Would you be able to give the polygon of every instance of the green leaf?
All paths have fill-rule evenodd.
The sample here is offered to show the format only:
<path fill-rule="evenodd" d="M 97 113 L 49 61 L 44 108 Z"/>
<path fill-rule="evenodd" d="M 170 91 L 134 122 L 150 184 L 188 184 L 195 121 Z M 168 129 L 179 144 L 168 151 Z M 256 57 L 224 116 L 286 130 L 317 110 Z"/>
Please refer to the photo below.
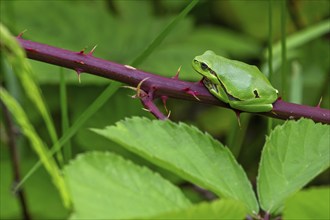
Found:
<path fill-rule="evenodd" d="M 285 203 L 283 214 L 283 219 L 330 219 L 330 187 L 322 187 L 320 188 L 313 188 L 301 191 L 296 194 L 288 199 Z"/>
<path fill-rule="evenodd" d="M 85 154 L 79 156 L 65 168 L 65 178 L 71 192 L 75 212 L 73 217 L 77 219 L 114 219 L 143 218 L 162 213 L 181 209 L 189 207 L 190 203 L 179 189 L 168 181 L 164 179 L 158 174 L 154 173 L 145 167 L 141 167 L 117 155 L 107 152 L 93 152 Z"/>
<path fill-rule="evenodd" d="M 267 140 L 262 153 L 257 183 L 261 207 L 266 211 L 271 213 L 275 213 L 281 210 L 285 200 L 291 195 L 299 190 L 316 176 L 329 167 L 330 161 L 329 143 L 330 141 L 330 125 L 315 124 L 312 120 L 302 119 L 296 122 L 294 121 L 288 121 L 282 126 L 275 128 Z"/>
<path fill-rule="evenodd" d="M 162 167 L 193 183 L 210 190 L 220 196 L 235 199 L 243 202 L 251 213 L 258 213 L 258 205 L 250 183 L 242 167 L 238 164 L 229 150 L 220 143 L 207 134 L 204 134 L 196 128 L 182 123 L 177 124 L 169 121 L 150 120 L 145 118 L 139 118 L 135 117 L 133 118 L 118 122 L 115 126 L 110 126 L 103 129 L 92 129 L 97 133 L 102 135 L 110 139 L 153 163 Z"/>
<path fill-rule="evenodd" d="M 208 219 L 212 220 L 217 219 L 232 219 L 230 220 L 239 219 L 244 219 L 246 213 L 245 206 L 241 203 L 237 201 L 231 200 L 217 200 L 210 203 L 201 203 L 181 211 L 174 212 L 162 214 L 158 216 L 155 216 L 151 219 L 199 219 L 197 220 L 204 219 Z"/>
<path fill-rule="evenodd" d="M 30 122 L 21 106 L 17 102 L 4 88 L 0 87 L 0 99 L 8 109 L 21 129 L 22 132 L 27 138 L 30 141 L 31 145 L 39 157 L 49 174 L 52 178 L 55 185 L 59 191 L 62 197 L 63 202 L 66 207 L 69 207 L 70 202 L 70 198 L 63 178 L 54 158 L 48 156 L 49 152 L 48 149 L 38 135 L 33 126 Z"/>

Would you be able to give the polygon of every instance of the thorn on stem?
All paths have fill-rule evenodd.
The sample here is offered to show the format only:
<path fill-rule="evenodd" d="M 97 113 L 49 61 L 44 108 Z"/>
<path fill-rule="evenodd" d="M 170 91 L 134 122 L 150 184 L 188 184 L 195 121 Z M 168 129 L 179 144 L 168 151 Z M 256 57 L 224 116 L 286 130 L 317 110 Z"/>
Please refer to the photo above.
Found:
<path fill-rule="evenodd" d="M 176 76 L 170 77 L 173 79 L 178 80 L 180 71 L 181 71 L 181 67 L 183 66 L 180 66 L 177 71 L 175 75 Z"/>
<path fill-rule="evenodd" d="M 322 102 L 323 97 L 321 97 L 319 101 L 319 102 L 316 107 L 319 108 L 320 108 L 320 106 Z"/>
<path fill-rule="evenodd" d="M 238 110 L 234 110 L 236 115 L 239 127 L 241 128 L 240 116 L 241 112 Z"/>
<path fill-rule="evenodd" d="M 149 77 L 148 77 L 146 78 L 145 78 L 139 82 L 139 85 L 138 83 L 136 90 L 137 88 L 136 92 L 137 90 L 137 97 L 143 97 L 141 95 L 142 93 L 140 92 L 144 90 L 141 90 L 141 86 L 143 83 L 145 81 L 149 79 Z"/>
<path fill-rule="evenodd" d="M 122 88 L 126 88 L 136 91 L 136 88 L 131 86 L 121 86 Z"/>
<path fill-rule="evenodd" d="M 167 108 L 166 104 L 168 97 L 169 96 L 161 96 L 161 99 L 164 107 L 167 113 L 168 112 L 169 112 Z"/>
<path fill-rule="evenodd" d="M 81 80 L 80 76 L 82 72 L 82 69 L 75 69 L 76 72 L 78 76 L 78 80 L 80 84 L 81 82 Z"/>
<path fill-rule="evenodd" d="M 146 108 L 142 108 L 142 110 L 149 112 L 152 112 L 150 110 Z"/>
<path fill-rule="evenodd" d="M 125 86 L 121 86 L 121 88 L 126 88 L 136 91 L 136 87 L 129 86 L 123 85 Z"/>
<path fill-rule="evenodd" d="M 131 89 L 137 92 L 136 93 L 136 94 L 130 97 L 135 98 L 141 98 L 146 96 L 148 94 L 141 89 L 141 85 L 144 84 L 142 83 L 150 78 L 148 77 L 140 81 L 136 88 L 135 87 L 127 86 L 123 86 L 121 87 Z"/>
<path fill-rule="evenodd" d="M 171 111 L 169 111 L 166 117 L 168 120 L 171 114 Z"/>
<path fill-rule="evenodd" d="M 129 65 L 124 65 L 125 67 L 131 70 L 136 70 L 136 68 Z"/>
<path fill-rule="evenodd" d="M 271 110 L 271 113 L 275 115 L 278 115 L 275 111 Z"/>
<path fill-rule="evenodd" d="M 80 55 L 84 55 L 84 53 L 86 49 L 86 47 L 84 48 L 80 51 L 77 53 Z"/>
<path fill-rule="evenodd" d="M 86 64 L 84 62 L 80 60 L 81 61 L 74 61 L 74 62 L 82 65 Z"/>
<path fill-rule="evenodd" d="M 88 54 L 89 56 L 93 56 L 93 54 L 97 46 L 98 45 L 95 45 Z"/>
<path fill-rule="evenodd" d="M 21 39 L 23 35 L 27 30 L 26 28 L 25 30 L 24 30 L 18 34 L 17 38 L 20 39 Z"/>
<path fill-rule="evenodd" d="M 196 100 L 200 101 L 200 99 L 196 96 L 198 95 L 197 92 L 193 91 L 189 88 L 186 88 L 182 90 L 184 91 L 188 94 L 193 96 Z"/>

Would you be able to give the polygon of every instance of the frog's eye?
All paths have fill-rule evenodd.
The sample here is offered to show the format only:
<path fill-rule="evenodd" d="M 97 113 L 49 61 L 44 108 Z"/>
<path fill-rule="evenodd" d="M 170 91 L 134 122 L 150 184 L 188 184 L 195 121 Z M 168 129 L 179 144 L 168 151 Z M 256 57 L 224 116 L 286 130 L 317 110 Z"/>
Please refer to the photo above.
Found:
<path fill-rule="evenodd" d="M 201 65 L 201 69 L 205 71 L 206 70 L 208 69 L 208 66 L 204 63 L 202 61 Z"/>

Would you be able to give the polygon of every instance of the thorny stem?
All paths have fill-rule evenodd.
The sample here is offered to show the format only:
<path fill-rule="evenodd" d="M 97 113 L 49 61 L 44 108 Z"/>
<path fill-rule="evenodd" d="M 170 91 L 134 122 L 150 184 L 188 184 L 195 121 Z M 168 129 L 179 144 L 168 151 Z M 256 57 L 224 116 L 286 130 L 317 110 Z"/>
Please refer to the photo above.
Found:
<path fill-rule="evenodd" d="M 159 109 L 155 104 L 152 99 L 148 98 L 141 98 L 141 101 L 144 107 L 157 118 L 161 120 L 165 120 L 168 119 Z M 149 96 L 148 94 L 147 96 Z"/>
<path fill-rule="evenodd" d="M 9 138 L 8 141 L 10 156 L 11 157 L 13 173 L 14 173 L 13 186 L 15 187 L 16 184 L 20 182 L 21 178 L 20 179 L 20 174 L 19 157 L 17 147 L 15 140 L 16 140 L 15 133 L 15 128 L 9 112 L 5 105 L 1 102 L 0 104 L 3 110 L 4 118 L 4 120 L 6 124 L 7 130 L 7 134 Z M 26 220 L 30 220 L 31 219 L 28 211 L 28 207 L 26 202 L 26 198 L 24 192 L 22 188 L 20 188 L 17 192 L 17 196 L 20 204 L 22 215 L 22 219 Z"/>
<path fill-rule="evenodd" d="M 229 105 L 220 101 L 211 95 L 205 87 L 199 83 L 188 82 L 156 75 L 139 70 L 129 66 L 123 65 L 94 57 L 90 54 L 85 54 L 82 52 L 75 52 L 58 48 L 43 44 L 18 38 L 19 42 L 25 50 L 28 58 L 72 69 L 81 73 L 84 72 L 121 82 L 135 87 L 146 78 L 150 78 L 141 85 L 141 89 L 147 93 L 153 91 L 153 99 L 158 97 L 165 96 L 178 99 L 182 99 L 230 108 Z M 330 110 L 321 108 L 302 105 L 291 103 L 278 99 L 273 105 L 273 109 L 271 112 L 259 113 L 258 114 L 280 119 L 298 119 L 303 117 L 312 119 L 316 122 L 320 122 L 330 124 Z M 199 100 L 190 94 L 196 94 Z"/>
<path fill-rule="evenodd" d="M 146 78 L 139 83 L 136 89 L 137 93 L 135 96 L 135 97 L 140 98 L 141 101 L 146 110 L 153 114 L 155 117 L 161 120 L 166 120 L 167 118 L 158 108 L 154 103 L 153 101 L 154 97 L 153 98 L 154 93 L 154 89 L 152 89 L 147 93 L 144 91 L 140 89 L 140 88 L 144 81 L 145 81 L 149 78 Z"/>
<path fill-rule="evenodd" d="M 267 211 L 264 216 L 263 220 L 270 220 L 270 215 Z"/>

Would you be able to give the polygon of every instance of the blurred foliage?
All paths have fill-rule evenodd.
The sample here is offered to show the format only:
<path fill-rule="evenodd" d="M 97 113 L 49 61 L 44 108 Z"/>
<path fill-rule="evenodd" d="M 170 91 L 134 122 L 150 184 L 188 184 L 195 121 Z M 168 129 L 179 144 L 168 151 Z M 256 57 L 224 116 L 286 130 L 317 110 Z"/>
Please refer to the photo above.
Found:
<path fill-rule="evenodd" d="M 35 173 L 23 188 L 27 199 L 28 207 L 31 213 L 31 216 L 36 219 L 64 219 L 69 214 L 68 210 L 64 209 L 59 193 L 52 183 L 48 173 L 42 168 Z M 8 150 L 1 145 L 0 152 L 1 156 L 0 167 L 1 178 L 0 185 L 0 207 L 1 219 L 19 219 L 20 214 L 21 212 L 20 207 L 15 195 L 12 190 L 14 186 L 13 184 L 12 169 L 10 161 L 8 161 Z M 20 162 L 21 173 L 25 173 L 36 163 L 36 158 L 26 152 Z"/>
<path fill-rule="evenodd" d="M 283 213 L 283 218 L 288 219 L 330 219 L 330 205 L 329 207 L 330 199 L 330 187 L 316 187 L 314 188 L 310 188 L 303 190 L 292 196 L 286 201 L 286 208 Z"/>
<path fill-rule="evenodd" d="M 98 57 L 124 64 L 130 63 L 163 29 L 186 5 L 188 1 L 178 0 L 137 1 L 133 0 L 115 1 L 116 0 L 93 1 L 78 0 L 72 1 L 16 1 L 1 1 L 0 14 L 1 22 L 17 35 L 26 29 L 23 38 L 75 51 L 90 50 L 94 45 L 98 45 L 94 54 Z M 180 80 L 198 81 L 201 77 L 191 69 L 191 60 L 197 55 L 211 48 L 215 53 L 262 67 L 268 64 L 263 52 L 267 50 L 268 32 L 268 1 L 200 1 L 200 2 L 186 18 L 182 20 L 158 48 L 139 68 L 157 74 L 169 77 L 174 75 L 181 64 Z M 238 122 L 234 113 L 225 109 L 178 100 L 168 100 L 168 107 L 171 111 L 171 119 L 175 121 L 184 121 L 210 133 L 224 143 L 238 143 L 239 154 L 238 159 L 247 172 L 249 177 L 255 177 L 260 153 L 266 133 L 266 123 L 263 117 L 253 115 L 247 120 L 243 120 L 247 132 L 233 132 Z M 301 82 L 300 89 L 295 87 L 291 99 L 306 105 L 316 105 L 323 96 L 322 107 L 330 109 L 329 73 L 330 69 L 329 31 L 327 36 L 322 36 L 288 52 L 287 73 L 292 85 Z M 126 89 L 120 89 L 85 125 L 73 139 L 73 153 L 98 149 L 113 151 L 140 163 L 144 161 L 118 147 L 112 143 L 93 134 L 88 128 L 100 128 L 130 116 L 151 116 L 141 108 L 140 102 L 129 97 L 135 93 Z M 74 71 L 64 69 L 68 85 L 68 104 L 71 123 L 92 102 L 110 81 L 106 79 L 82 73 L 80 85 Z M 316 24 L 329 17 L 330 2 L 326 0 L 311 1 L 307 0 L 287 0 L 287 36 Z M 58 194 L 48 178 L 41 171 L 34 174 L 34 178 L 44 182 L 28 181 L 25 186 L 28 193 L 28 200 L 32 210 L 38 210 L 38 205 L 42 206 L 41 210 L 48 210 L 56 204 L 57 209 L 49 213 L 33 211 L 33 218 L 61 218 L 67 214 L 59 201 Z M 56 66 L 30 60 L 35 75 L 42 87 L 43 94 L 54 119 L 59 134 L 61 134 L 59 96 L 60 69 Z M 19 211 L 17 205 L 7 209 L 3 206 L 5 200 L 7 204 L 15 204 L 15 197 L 9 193 L 12 175 L 7 145 L 7 138 L 2 117 L 0 122 L 1 152 L 1 218 L 17 218 Z M 37 112 L 28 110 L 31 105 L 22 92 L 17 79 L 13 78 L 7 63 L 3 59 L 0 52 L 1 64 L 0 69 L 1 73 L 0 80 L 13 95 L 21 102 L 34 125 L 47 144 L 51 144 L 41 119 Z M 280 1 L 272 1 L 274 44 L 280 40 Z M 23 173 L 35 158 L 29 149 L 26 140 L 19 141 Z M 273 84 L 280 89 L 280 64 L 274 63 L 274 71 Z M 172 175 L 171 179 L 179 184 L 180 179 Z M 47 201 L 39 197 L 47 193 Z M 329 177 L 323 177 L 323 182 L 329 182 Z M 297 71 L 300 78 L 296 81 Z M 273 57 L 275 61 L 281 57 Z"/>

